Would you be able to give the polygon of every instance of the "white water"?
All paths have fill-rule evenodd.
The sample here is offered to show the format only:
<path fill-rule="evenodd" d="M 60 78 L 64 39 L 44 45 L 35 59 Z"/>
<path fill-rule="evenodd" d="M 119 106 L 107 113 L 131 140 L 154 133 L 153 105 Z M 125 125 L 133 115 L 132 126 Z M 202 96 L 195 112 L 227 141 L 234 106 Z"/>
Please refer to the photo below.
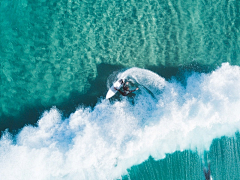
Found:
<path fill-rule="evenodd" d="M 137 68 L 132 68 L 118 75 L 122 78 L 130 78 L 142 85 L 135 98 L 134 105 L 129 102 L 127 97 L 123 97 L 121 101 L 111 103 L 107 100 L 102 100 L 92 110 L 87 108 L 80 108 L 67 119 L 62 119 L 60 112 L 54 107 L 43 115 L 40 119 L 37 127 L 25 126 L 14 141 L 7 132 L 0 142 L 0 171 L 1 179 L 8 180 L 12 179 L 25 180 L 37 179 L 42 180 L 67 179 L 71 180 L 88 179 L 112 179 L 117 178 L 126 173 L 126 169 L 147 159 L 150 155 L 156 159 L 164 158 L 166 153 L 172 153 L 178 150 L 184 150 L 188 149 L 201 151 L 208 150 L 213 139 L 224 135 L 233 136 L 240 128 L 240 67 L 223 63 L 222 67 L 210 74 L 194 74 L 188 77 L 186 87 L 173 80 L 169 82 L 150 71 Z M 149 92 L 153 92 L 154 98 Z"/>

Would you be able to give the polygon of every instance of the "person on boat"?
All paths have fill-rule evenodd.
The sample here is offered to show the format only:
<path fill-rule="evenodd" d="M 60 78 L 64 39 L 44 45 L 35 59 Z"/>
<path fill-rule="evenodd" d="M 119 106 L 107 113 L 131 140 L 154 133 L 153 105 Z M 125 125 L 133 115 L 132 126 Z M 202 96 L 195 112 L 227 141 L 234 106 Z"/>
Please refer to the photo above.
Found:
<path fill-rule="evenodd" d="M 121 90 L 114 87 L 114 89 L 118 91 L 124 96 L 126 96 L 132 92 L 133 92 L 139 89 L 140 88 L 133 89 L 135 90 L 130 90 L 128 86 L 125 85 L 128 85 L 128 82 L 125 83 L 121 78 L 119 81 L 122 85 L 123 83 L 123 91 L 121 91 Z"/>
<path fill-rule="evenodd" d="M 210 166 L 210 162 L 208 165 L 208 168 L 205 168 L 203 169 L 205 177 L 205 180 L 211 180 L 211 175 Z"/>

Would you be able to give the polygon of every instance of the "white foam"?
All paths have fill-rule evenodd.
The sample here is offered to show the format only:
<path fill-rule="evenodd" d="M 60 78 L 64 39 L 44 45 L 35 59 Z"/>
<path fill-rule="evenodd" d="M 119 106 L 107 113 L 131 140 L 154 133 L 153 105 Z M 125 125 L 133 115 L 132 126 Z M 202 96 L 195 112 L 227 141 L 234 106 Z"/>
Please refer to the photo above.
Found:
<path fill-rule="evenodd" d="M 35 179 L 67 179 L 71 180 L 80 179 L 115 179 L 126 173 L 126 169 L 147 159 L 150 155 L 156 159 L 164 158 L 166 153 L 189 149 L 201 151 L 208 150 L 213 139 L 224 135 L 233 136 L 240 128 L 240 112 L 238 108 L 240 104 L 240 68 L 226 63 L 220 68 L 210 74 L 194 74 L 188 77 L 186 88 L 175 81 L 167 82 L 162 78 L 150 71 L 137 68 L 132 68 L 120 74 L 121 78 L 131 77 L 137 82 L 142 85 L 135 98 L 134 104 L 130 103 L 126 97 L 119 101 L 111 103 L 107 100 L 101 100 L 92 110 L 87 108 L 80 108 L 67 119 L 62 119 L 60 112 L 55 107 L 44 113 L 37 127 L 27 126 L 21 131 L 14 142 L 7 132 L 0 142 L 0 169 L 1 179 L 9 180 L 16 178 L 20 180 Z M 154 97 L 148 94 L 150 90 Z"/>

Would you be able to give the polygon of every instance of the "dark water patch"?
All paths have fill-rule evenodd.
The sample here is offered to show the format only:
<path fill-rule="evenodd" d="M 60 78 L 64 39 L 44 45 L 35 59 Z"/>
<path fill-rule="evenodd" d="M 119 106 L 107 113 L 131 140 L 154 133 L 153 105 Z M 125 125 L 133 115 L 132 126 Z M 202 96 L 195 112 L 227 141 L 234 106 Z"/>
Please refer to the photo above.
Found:
<path fill-rule="evenodd" d="M 221 65 L 214 64 L 216 65 L 202 65 L 196 62 L 193 62 L 188 65 L 179 65 L 178 67 L 174 67 L 156 66 L 147 66 L 147 70 L 148 69 L 154 72 L 163 77 L 168 81 L 174 78 L 175 79 L 183 85 L 185 86 L 186 84 L 187 77 L 188 77 L 193 73 L 209 73 L 216 69 L 216 68 L 220 66 Z"/>
<path fill-rule="evenodd" d="M 36 103 L 33 106 L 25 105 L 22 109 L 21 113 L 18 114 L 18 116 L 14 116 L 8 115 L 3 114 L 0 118 L 0 131 L 2 132 L 0 137 L 2 136 L 3 130 L 4 132 L 7 128 L 8 133 L 9 131 L 12 135 L 16 135 L 25 125 L 30 125 L 28 124 L 34 125 L 36 124 L 39 118 L 45 110 L 51 108 L 49 105 L 49 107 L 45 107 Z"/>
<path fill-rule="evenodd" d="M 7 115 L 3 114 L 0 118 L 0 131 L 4 131 L 6 128 L 10 132 L 14 134 L 18 133 L 18 129 L 22 129 L 21 128 L 28 124 L 35 125 L 39 119 L 44 111 L 49 109 L 54 106 L 58 108 L 61 112 L 64 117 L 68 117 L 71 113 L 75 111 L 77 107 L 81 106 L 88 107 L 94 107 L 98 101 L 98 98 L 105 97 L 107 90 L 106 81 L 109 75 L 114 71 L 123 69 L 123 66 L 111 65 L 105 64 L 101 64 L 97 66 L 98 76 L 93 80 L 90 81 L 90 88 L 84 94 L 78 91 L 72 91 L 68 98 L 64 98 L 63 103 L 57 104 L 50 102 L 46 104 L 42 104 L 40 99 L 35 101 L 32 105 L 26 104 L 21 106 L 21 111 L 15 116 L 11 115 Z"/>
<path fill-rule="evenodd" d="M 55 106 L 59 109 L 60 109 L 64 116 L 68 117 L 71 113 L 75 111 L 77 107 L 81 106 L 86 107 L 94 107 L 100 98 L 105 98 L 106 94 L 108 90 L 106 84 L 107 79 L 112 72 L 116 71 L 120 71 L 124 67 L 122 66 L 105 64 L 101 64 L 97 66 L 97 71 L 98 75 L 94 80 L 90 81 L 91 85 L 89 89 L 85 94 L 81 94 L 81 93 L 77 91 L 71 92 L 70 97 L 65 100 L 61 105 Z"/>

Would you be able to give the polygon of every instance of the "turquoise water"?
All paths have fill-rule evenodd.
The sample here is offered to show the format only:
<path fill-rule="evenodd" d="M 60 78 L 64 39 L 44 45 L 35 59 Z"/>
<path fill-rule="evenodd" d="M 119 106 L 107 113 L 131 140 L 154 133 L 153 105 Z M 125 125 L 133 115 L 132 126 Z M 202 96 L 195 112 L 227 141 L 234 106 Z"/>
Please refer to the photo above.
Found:
<path fill-rule="evenodd" d="M 17 177 L 24 179 L 31 179 L 37 177 L 41 179 L 75 179 L 78 175 L 84 179 L 203 179 L 203 168 L 210 160 L 213 179 L 239 179 L 239 136 L 234 136 L 239 130 L 239 94 L 240 38 L 240 1 L 213 0 L 195 1 L 159 1 L 155 0 L 145 1 L 123 0 L 116 1 L 82 0 L 1 0 L 0 5 L 0 61 L 1 66 L 0 77 L 1 81 L 0 116 L 0 131 L 7 129 L 12 133 L 3 135 L 0 144 L 1 159 L 0 174 L 6 179 Z M 109 87 L 117 77 L 125 77 L 141 89 L 129 98 L 123 98 L 118 94 L 107 103 L 104 98 Z M 51 172 L 38 164 L 53 164 Z M 15 174 L 8 173 L 9 167 L 16 167 Z M 31 159 L 36 156 L 40 157 L 32 165 Z M 172 131 L 166 132 L 167 127 Z"/>
<path fill-rule="evenodd" d="M 239 147 L 240 143 L 239 134 L 236 134 L 236 138 L 231 138 L 223 137 L 219 139 L 214 140 L 211 146 L 209 151 L 204 154 L 200 155 L 197 152 L 187 151 L 180 152 L 178 151 L 172 154 L 168 154 L 165 159 L 158 161 L 154 161 L 151 157 L 146 161 L 140 165 L 131 167 L 128 171 L 128 176 L 124 176 L 123 179 L 163 179 L 163 180 L 167 179 L 171 180 L 180 179 L 204 179 L 203 168 L 208 166 L 206 162 L 211 162 L 211 172 L 214 179 L 240 179 L 239 156 Z"/>

